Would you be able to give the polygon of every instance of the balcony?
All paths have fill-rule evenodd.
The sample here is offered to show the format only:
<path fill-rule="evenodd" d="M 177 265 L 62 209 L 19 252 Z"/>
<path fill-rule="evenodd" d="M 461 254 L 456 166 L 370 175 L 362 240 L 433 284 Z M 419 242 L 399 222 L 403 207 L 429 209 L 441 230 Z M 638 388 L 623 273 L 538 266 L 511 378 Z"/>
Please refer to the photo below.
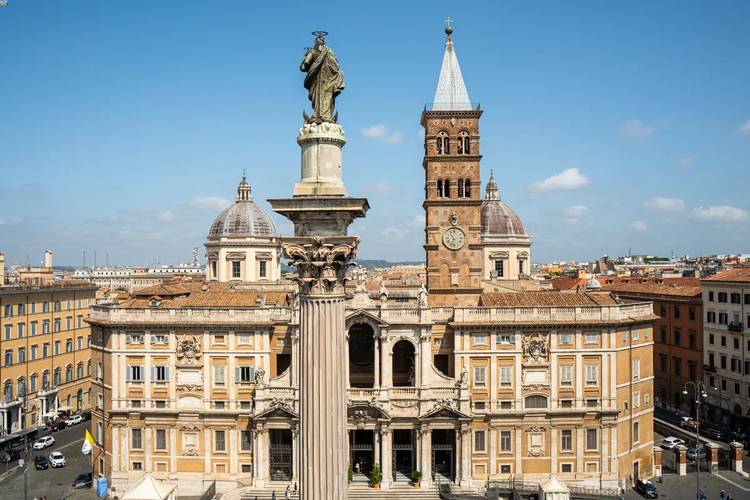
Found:
<path fill-rule="evenodd" d="M 727 327 L 729 331 L 734 332 L 742 332 L 743 330 L 743 324 L 740 322 L 730 322 Z"/>
<path fill-rule="evenodd" d="M 716 372 L 716 366 L 714 365 L 710 365 L 704 364 L 703 367 L 704 372 Z"/>

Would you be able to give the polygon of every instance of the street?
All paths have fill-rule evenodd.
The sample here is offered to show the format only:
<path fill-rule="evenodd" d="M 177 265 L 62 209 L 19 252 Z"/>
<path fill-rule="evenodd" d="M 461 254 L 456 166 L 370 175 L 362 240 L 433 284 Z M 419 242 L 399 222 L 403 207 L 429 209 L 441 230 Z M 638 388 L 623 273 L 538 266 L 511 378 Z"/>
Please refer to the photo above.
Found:
<path fill-rule="evenodd" d="M 56 441 L 55 445 L 44 450 L 31 450 L 29 458 L 27 477 L 27 499 L 44 496 L 49 500 L 57 500 L 62 498 L 79 499 L 96 499 L 95 490 L 91 489 L 81 490 L 73 490 L 71 484 L 79 474 L 91 472 L 90 457 L 82 454 L 81 449 L 84 434 L 89 422 L 85 422 L 52 434 Z M 15 500 L 24 499 L 24 478 L 23 469 L 19 467 L 17 461 L 10 464 L 2 464 L 0 471 L 0 500 Z M 35 456 L 40 455 L 47 456 L 54 451 L 61 451 L 66 459 L 66 466 L 58 469 L 36 470 L 33 461 Z"/>

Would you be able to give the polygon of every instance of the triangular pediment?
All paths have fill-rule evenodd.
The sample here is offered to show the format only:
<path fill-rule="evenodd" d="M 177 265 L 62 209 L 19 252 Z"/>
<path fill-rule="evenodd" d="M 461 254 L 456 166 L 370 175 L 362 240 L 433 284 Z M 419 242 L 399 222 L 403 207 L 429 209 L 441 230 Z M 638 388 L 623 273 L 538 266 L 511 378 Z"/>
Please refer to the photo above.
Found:
<path fill-rule="evenodd" d="M 348 406 L 347 413 L 348 418 L 353 418 L 357 416 L 357 412 L 365 411 L 368 417 L 370 418 L 383 420 L 384 419 L 390 420 L 390 416 L 382 407 L 365 403 L 357 402 L 359 403 L 354 403 Z"/>
<path fill-rule="evenodd" d="M 298 419 L 300 416 L 289 407 L 285 405 L 274 405 L 264 410 L 253 417 L 254 420 L 271 419 Z"/>
<path fill-rule="evenodd" d="M 436 405 L 433 409 L 427 412 L 427 413 L 420 417 L 420 420 L 435 419 L 449 419 L 470 420 L 471 417 L 457 410 L 450 406 L 444 405 Z"/>
<path fill-rule="evenodd" d="M 380 326 L 380 327 L 389 325 L 389 323 L 383 320 L 377 316 L 368 311 L 364 309 L 356 309 L 347 314 L 346 319 L 346 327 L 348 328 L 352 325 L 359 322 L 368 323 L 372 325 Z"/>

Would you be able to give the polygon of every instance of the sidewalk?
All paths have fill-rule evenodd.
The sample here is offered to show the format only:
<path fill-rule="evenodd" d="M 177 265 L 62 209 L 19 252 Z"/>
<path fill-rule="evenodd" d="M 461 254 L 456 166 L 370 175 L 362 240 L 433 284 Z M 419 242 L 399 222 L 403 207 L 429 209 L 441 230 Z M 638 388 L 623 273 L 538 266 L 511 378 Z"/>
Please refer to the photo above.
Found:
<path fill-rule="evenodd" d="M 719 500 L 721 490 L 732 495 L 733 499 L 740 500 L 750 499 L 750 482 L 738 474 L 730 471 L 721 471 L 720 476 L 702 472 L 700 476 L 701 489 L 706 495 L 709 500 Z M 691 500 L 696 498 L 696 474 L 692 473 L 682 477 L 673 473 L 667 473 L 661 483 L 654 481 L 660 499 Z M 631 488 L 624 497 L 629 500 L 643 499 L 643 497 Z"/>

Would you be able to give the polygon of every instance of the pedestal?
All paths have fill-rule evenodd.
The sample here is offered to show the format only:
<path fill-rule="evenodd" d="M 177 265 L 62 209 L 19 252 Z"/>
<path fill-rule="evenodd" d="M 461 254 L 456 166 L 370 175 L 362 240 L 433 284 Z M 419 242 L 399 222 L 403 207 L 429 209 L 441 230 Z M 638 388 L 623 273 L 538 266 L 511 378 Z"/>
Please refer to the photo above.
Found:
<path fill-rule="evenodd" d="M 294 196 L 346 196 L 346 192 L 342 177 L 342 157 L 341 150 L 345 143 L 345 136 L 341 126 L 334 123 L 323 122 L 319 124 L 315 123 L 306 123 L 300 130 L 297 141 L 301 148 L 301 181 L 295 185 Z"/>

